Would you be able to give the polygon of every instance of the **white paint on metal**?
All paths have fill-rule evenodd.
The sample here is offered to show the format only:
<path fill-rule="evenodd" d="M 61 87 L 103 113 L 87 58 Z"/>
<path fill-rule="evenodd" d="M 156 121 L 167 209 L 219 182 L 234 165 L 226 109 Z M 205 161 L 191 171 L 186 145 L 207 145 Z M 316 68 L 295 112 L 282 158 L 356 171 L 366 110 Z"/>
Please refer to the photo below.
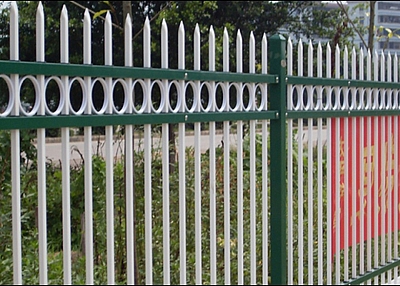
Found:
<path fill-rule="evenodd" d="M 92 137 L 92 127 L 87 125 L 84 129 L 84 156 L 85 160 L 84 162 L 85 172 L 84 176 L 85 186 L 85 245 L 86 267 L 86 284 L 90 285 L 94 285 L 94 265 L 93 242 L 93 198 L 92 175 L 92 153 L 91 149 Z M 91 64 L 91 19 L 88 10 L 86 9 L 84 14 L 83 29 L 83 60 L 84 64 Z M 85 77 L 84 80 L 86 88 L 83 94 L 83 98 L 91 98 L 92 96 L 91 81 L 91 77 Z M 91 100 L 87 100 L 85 112 L 86 115 L 90 115 L 92 111 L 92 107 Z"/>
<path fill-rule="evenodd" d="M 379 186 L 378 181 L 378 170 L 379 172 L 378 163 L 378 144 L 375 143 L 379 140 L 378 127 L 378 117 L 374 117 L 374 151 L 373 155 L 374 171 L 374 180 L 373 178 L 374 186 L 374 200 L 375 204 L 377 203 L 379 198 L 378 191 Z M 378 228 L 374 227 L 374 266 L 375 268 L 379 266 L 378 245 L 379 245 Z M 375 50 L 373 59 L 374 69 L 374 80 L 378 80 L 378 55 Z M 374 88 L 374 108 L 378 108 L 378 91 Z M 374 226 L 378 225 L 378 212 L 374 212 Z M 378 275 L 374 279 L 374 284 L 378 284 Z"/>
<path fill-rule="evenodd" d="M 230 257 L 230 246 L 231 242 L 230 233 L 230 145 L 229 141 L 230 127 L 229 121 L 223 121 L 223 141 L 224 145 L 223 149 L 224 155 L 224 260 L 225 264 L 224 266 L 225 284 L 231 284 Z M 228 33 L 226 28 L 224 28 L 223 39 L 223 71 L 228 73 L 229 69 L 229 38 Z M 229 111 L 229 83 L 223 83 L 223 95 L 225 102 L 225 111 Z"/>
<path fill-rule="evenodd" d="M 134 179 L 133 149 L 134 145 L 133 134 L 133 125 L 125 125 L 125 147 L 126 185 L 126 247 L 127 255 L 126 253 L 127 264 L 126 268 L 127 278 L 127 284 L 132 286 L 135 282 L 134 261 L 135 254 L 134 243 L 135 239 L 134 230 L 134 184 L 133 177 Z M 124 31 L 125 59 L 125 66 L 131 67 L 133 64 L 132 37 L 132 22 L 131 17 L 128 13 L 125 20 Z M 128 78 L 126 82 L 129 87 L 129 92 L 125 91 L 125 97 L 129 98 L 127 113 L 130 114 L 133 112 L 133 100 L 131 95 L 132 79 Z"/>
<path fill-rule="evenodd" d="M 335 122 L 336 126 L 336 135 L 335 133 L 336 142 L 334 142 L 336 148 L 335 150 L 336 152 L 335 157 L 336 163 L 335 178 L 333 178 L 335 181 L 335 201 L 340 203 L 340 163 L 339 165 L 340 159 L 340 121 L 337 117 Z M 336 224 L 335 227 L 336 233 L 335 242 L 336 244 L 335 249 L 339 252 L 340 246 L 340 234 L 341 226 L 340 217 L 340 213 L 337 208 L 335 211 L 335 220 Z M 335 259 L 335 283 L 340 285 L 341 281 L 341 265 L 340 256 L 336 254 Z M 340 52 L 339 47 L 340 46 L 336 45 L 335 52 L 335 77 L 336 79 L 340 78 Z M 335 109 L 338 109 L 340 104 L 338 96 L 338 88 L 335 88 L 336 98 Z"/>
<path fill-rule="evenodd" d="M 293 285 L 294 268 L 294 258 L 293 251 L 294 247 L 293 228 L 293 211 L 294 204 L 293 191 L 293 120 L 288 118 L 288 159 L 287 163 L 288 171 L 287 175 L 288 183 L 288 239 L 288 282 L 287 280 L 288 285 Z M 293 45 L 291 40 L 289 37 L 287 45 L 287 72 L 288 76 L 293 75 Z M 288 110 L 293 110 L 293 90 L 292 85 L 287 85 L 287 106 Z M 263 261 L 265 261 L 265 255 L 263 252 Z M 263 44 L 266 37 L 264 33 Z M 263 197 L 265 196 L 263 190 Z M 263 206 L 263 213 L 264 211 L 264 204 Z M 263 232 L 263 239 L 265 235 Z M 265 56 L 263 53 L 263 59 Z M 263 161 L 263 169 L 264 167 L 264 163 Z M 265 241 L 263 241 L 264 246 Z"/>
<path fill-rule="evenodd" d="M 308 283 L 309 285 L 313 284 L 314 268 L 313 264 L 314 248 L 314 239 L 313 232 L 314 228 L 313 219 L 313 210 L 314 206 L 313 191 L 313 172 L 307 171 L 308 181 L 308 195 L 307 199 L 308 205 L 308 217 L 307 219 L 308 229 Z M 310 118 L 307 120 L 308 124 L 308 145 L 307 149 L 308 165 L 308 170 L 313 170 L 313 166 L 314 162 L 313 157 L 313 141 L 312 137 L 313 123 L 313 119 Z M 307 57 L 308 61 L 308 77 L 313 77 L 313 46 L 310 40 L 308 47 L 308 53 Z M 307 90 L 308 100 L 305 110 L 313 110 L 313 94 L 312 89 L 307 87 L 306 90 Z"/>
<path fill-rule="evenodd" d="M 146 284 L 153 284 L 153 267 L 152 263 L 153 259 L 152 248 L 152 194 L 151 169 L 152 163 L 151 152 L 151 148 L 145 148 L 144 153 L 144 157 L 145 191 L 145 258 L 146 262 L 145 269 L 145 278 Z M 147 16 L 146 18 L 143 33 L 143 63 L 144 67 L 151 67 L 151 45 L 150 22 Z M 144 127 L 144 146 L 151 146 L 151 125 L 147 124 Z M 144 98 L 150 97 L 150 80 L 145 78 L 143 86 L 144 87 L 143 94 Z M 151 110 L 150 104 L 147 100 L 144 106 L 144 110 L 149 114 Z"/>
<path fill-rule="evenodd" d="M 179 174 L 179 220 L 180 264 L 180 284 L 184 286 L 187 282 L 186 277 L 186 256 L 187 258 L 186 249 L 186 157 L 185 150 L 186 152 L 185 131 L 185 123 L 179 123 L 178 128 L 178 134 Z M 185 69 L 185 29 L 182 21 L 181 20 L 178 31 L 178 69 Z M 182 79 L 179 83 L 179 89 L 178 96 L 181 100 L 181 105 L 177 107 L 181 112 L 185 112 L 185 83 Z"/>
<path fill-rule="evenodd" d="M 210 134 L 209 138 L 210 142 L 210 159 L 209 163 L 210 171 L 210 284 L 216 284 L 217 278 L 217 257 L 216 248 L 217 244 L 216 233 L 216 142 L 215 137 L 216 129 L 215 122 L 210 122 Z M 215 33 L 212 25 L 209 32 L 209 71 L 215 71 Z M 214 96 L 209 95 L 212 97 L 211 110 L 213 113 L 216 109 L 216 102 Z M 211 82 L 210 85 L 214 95 L 216 89 L 215 82 Z"/>
<path fill-rule="evenodd" d="M 195 243 L 196 265 L 196 284 L 202 284 L 202 225 L 201 218 L 202 214 L 201 207 L 202 203 L 201 198 L 201 143 L 200 139 L 201 137 L 201 125 L 199 121 L 194 124 L 195 142 L 195 210 Z M 194 70 L 200 70 L 200 55 L 201 57 L 200 48 L 200 30 L 198 24 L 196 24 L 194 34 Z M 195 87 L 193 91 L 196 105 L 195 110 L 196 112 L 200 112 L 200 104 L 201 106 L 200 97 L 200 81 L 195 81 Z"/>
<path fill-rule="evenodd" d="M 256 284 L 256 269 L 257 265 L 256 250 L 256 131 L 255 120 L 251 120 L 249 124 L 250 124 L 250 237 L 251 241 L 250 248 L 250 266 L 251 276 L 250 283 L 254 285 Z M 249 52 L 249 73 L 255 73 L 255 40 L 253 32 L 250 33 Z M 255 87 L 254 83 L 250 83 L 248 87 L 249 91 L 249 106 L 252 111 L 255 111 Z"/>
<path fill-rule="evenodd" d="M 169 199 L 170 191 L 169 184 L 170 186 L 169 177 L 170 172 L 169 163 L 169 125 L 165 123 L 162 126 L 162 149 L 163 179 L 163 256 L 164 284 L 169 285 L 170 283 L 170 201 Z M 161 68 L 168 68 L 168 28 L 165 19 L 163 19 L 161 29 L 161 43 L 162 47 L 161 60 Z M 163 84 L 166 95 L 165 95 L 168 99 L 168 81 L 163 79 Z M 164 108 L 164 112 L 169 112 L 168 108 L 169 104 L 165 104 Z"/>
<path fill-rule="evenodd" d="M 327 238 L 326 249 L 327 255 L 326 262 L 327 260 L 326 274 L 327 284 L 330 285 L 332 284 L 332 268 L 333 263 L 332 254 L 332 223 L 333 219 L 332 208 L 332 204 L 327 203 Z M 332 68 L 331 61 L 331 48 L 328 42 L 326 49 L 326 78 L 332 78 L 331 69 Z M 332 198 L 332 168 L 327 168 L 327 199 Z M 332 166 L 332 140 L 327 140 L 327 162 L 328 166 Z M 332 119 L 328 117 L 327 122 L 327 130 L 328 134 L 332 134 Z M 328 97 L 328 101 L 327 108 L 332 108 L 331 103 L 332 105 L 330 94 L 332 90 L 331 88 L 327 88 Z"/>
<path fill-rule="evenodd" d="M 262 182 L 263 184 L 262 191 L 262 240 L 263 246 L 262 251 L 263 269 L 263 278 L 262 282 L 264 285 L 268 285 L 268 278 L 269 274 L 268 269 L 268 238 L 269 234 L 268 229 L 269 222 L 268 217 L 268 183 L 268 121 L 263 119 L 262 124 L 262 139 L 263 137 L 262 146 Z M 268 57 L 268 52 L 267 48 L 268 46 L 266 34 L 264 34 L 262 40 L 262 73 L 267 75 Z M 267 84 L 263 84 L 263 109 L 267 111 L 268 105 L 267 106 L 268 99 L 267 88 Z"/>
<path fill-rule="evenodd" d="M 304 201 L 303 194 L 304 196 L 303 183 L 303 159 L 299 159 L 303 157 L 303 144 L 298 144 L 298 191 L 298 277 L 298 284 L 301 285 L 303 284 L 303 280 L 304 260 L 303 256 L 304 254 L 304 236 L 303 229 L 304 221 L 303 217 L 304 209 Z M 298 46 L 298 75 L 303 77 L 303 45 L 300 39 Z M 298 119 L 298 138 L 303 138 L 303 119 Z M 300 94 L 299 98 L 302 98 L 302 92 Z"/>
<path fill-rule="evenodd" d="M 244 240 L 243 227 L 243 162 L 243 121 L 239 120 L 237 123 L 237 246 L 238 268 L 238 285 L 244 285 L 244 261 L 243 257 L 244 249 L 243 244 Z M 242 68 L 243 62 L 243 49 L 242 36 L 239 28 L 237 32 L 236 43 L 236 72 L 239 73 L 243 72 Z M 238 82 L 237 99 L 239 103 L 238 111 L 243 111 L 243 84 Z"/>
<path fill-rule="evenodd" d="M 20 130 L 11 130 L 10 134 L 11 146 L 11 155 L 12 199 L 12 233 L 13 241 L 12 245 L 13 253 L 13 284 L 23 284 L 22 275 L 22 247 L 21 224 L 21 198 L 20 165 Z M 19 60 L 19 17 L 16 2 L 12 1 L 10 7 L 10 60 Z M 19 75 L 15 74 L 10 75 L 13 86 L 13 105 L 10 113 L 14 116 L 19 116 L 20 95 L 19 82 Z"/>
<path fill-rule="evenodd" d="M 114 191 L 113 168 L 113 154 L 112 150 L 113 142 L 113 127 L 109 125 L 105 126 L 106 148 L 105 160 L 106 162 L 106 218 L 107 222 L 106 226 L 107 230 L 107 278 L 108 284 L 115 284 L 115 280 L 114 239 Z M 104 55 L 105 65 L 112 65 L 112 29 L 111 14 L 107 11 L 104 27 Z M 104 93 L 107 99 L 106 114 L 112 114 L 112 78 L 105 78 L 106 87 Z"/>
<path fill-rule="evenodd" d="M 45 144 L 45 128 L 41 128 L 37 130 L 37 156 L 38 178 L 38 212 L 39 256 L 39 280 L 40 284 L 47 284 L 47 232 L 46 209 L 46 179 Z M 39 2 L 36 13 L 36 61 L 41 62 L 45 62 L 44 49 L 44 15 L 42 3 Z M 36 95 L 36 97 L 39 103 L 38 115 L 45 115 L 45 94 L 44 85 L 45 79 L 43 75 L 38 75 L 37 77 L 38 89 Z M 65 258 L 69 250 L 65 250 L 64 255 L 64 276 L 66 284 L 70 284 L 70 279 L 68 279 L 70 265 Z M 67 221 L 63 216 L 63 245 L 64 249 L 69 242 L 68 237 Z M 67 195 L 63 192 L 63 203 Z"/>

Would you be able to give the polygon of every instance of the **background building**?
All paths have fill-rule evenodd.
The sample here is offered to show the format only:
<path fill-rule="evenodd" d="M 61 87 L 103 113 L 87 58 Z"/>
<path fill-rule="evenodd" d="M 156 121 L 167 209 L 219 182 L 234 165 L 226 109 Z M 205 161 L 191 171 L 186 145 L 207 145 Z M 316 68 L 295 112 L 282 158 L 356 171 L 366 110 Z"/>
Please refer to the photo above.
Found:
<path fill-rule="evenodd" d="M 378 28 L 376 36 L 382 36 L 384 37 L 374 39 L 374 49 L 380 53 L 383 49 L 385 53 L 400 53 L 400 39 L 396 35 L 400 35 L 400 1 L 376 1 L 374 22 L 376 27 Z M 361 24 L 368 28 L 370 22 L 369 13 L 369 7 L 367 9 L 358 4 L 368 4 L 368 1 L 348 1 L 347 4 L 351 13 L 352 20 L 358 18 Z M 358 35 L 355 39 L 354 43 L 361 48 L 365 46 Z M 388 32 L 385 28 L 389 29 L 396 34 L 388 40 Z M 368 36 L 366 33 L 364 38 L 367 43 L 368 40 Z M 378 27 L 383 27 L 382 32 Z"/>

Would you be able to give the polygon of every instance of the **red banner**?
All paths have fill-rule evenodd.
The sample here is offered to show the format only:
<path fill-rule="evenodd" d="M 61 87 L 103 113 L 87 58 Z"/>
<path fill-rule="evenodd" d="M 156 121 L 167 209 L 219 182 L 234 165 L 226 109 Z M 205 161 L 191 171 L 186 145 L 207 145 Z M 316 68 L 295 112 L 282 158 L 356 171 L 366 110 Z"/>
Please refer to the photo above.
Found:
<path fill-rule="evenodd" d="M 370 117 L 371 125 L 370 135 L 367 130 L 368 117 L 355 119 L 355 133 L 353 129 L 353 118 L 332 119 L 331 137 L 332 147 L 332 198 L 332 248 L 333 256 L 336 252 L 336 233 L 337 229 L 336 216 L 338 211 L 340 215 L 340 249 L 344 248 L 345 237 L 348 237 L 348 246 L 352 246 L 353 240 L 352 234 L 353 222 L 353 215 L 356 214 L 356 244 L 361 242 L 361 225 L 363 221 L 363 239 L 368 240 L 367 225 L 369 217 L 371 222 L 371 232 L 370 237 L 374 239 L 376 226 L 378 236 L 389 232 L 389 215 L 391 219 L 391 230 L 394 231 L 394 218 L 395 214 L 394 195 L 395 190 L 400 195 L 400 186 L 394 186 L 395 168 L 395 154 L 397 153 L 400 162 L 400 152 L 394 148 L 395 137 L 394 122 L 396 117 Z M 337 170 L 336 165 L 340 163 L 339 186 L 336 179 Z M 385 227 L 382 227 L 382 211 L 384 205 Z M 347 203 L 347 220 L 345 220 L 345 200 L 347 196 Z M 378 215 L 378 225 L 375 225 L 374 219 L 376 211 Z M 340 202 L 336 201 L 336 193 L 340 191 Z M 340 139 L 337 143 L 337 128 L 339 128 Z M 372 201 L 368 201 L 368 192 L 369 188 L 371 192 L 370 197 Z M 353 200 L 355 200 L 356 211 L 353 213 Z M 356 187 L 356 196 L 353 195 L 354 183 Z M 393 123 L 389 134 L 389 121 Z M 339 147 L 340 158 L 335 155 Z M 367 136 L 371 136 L 369 145 Z M 400 175 L 400 166 L 396 177 Z M 378 192 L 378 200 L 376 201 L 376 192 Z M 384 139 L 382 135 L 383 129 L 385 134 Z M 389 206 L 391 206 L 391 213 L 389 214 Z M 361 163 L 363 168 L 361 175 Z M 363 212 L 363 220 L 360 218 Z M 347 123 L 347 134 L 345 127 Z M 361 131 L 363 127 L 363 138 Z M 353 145 L 355 139 L 355 150 Z M 389 202 L 390 194 L 392 198 Z"/>

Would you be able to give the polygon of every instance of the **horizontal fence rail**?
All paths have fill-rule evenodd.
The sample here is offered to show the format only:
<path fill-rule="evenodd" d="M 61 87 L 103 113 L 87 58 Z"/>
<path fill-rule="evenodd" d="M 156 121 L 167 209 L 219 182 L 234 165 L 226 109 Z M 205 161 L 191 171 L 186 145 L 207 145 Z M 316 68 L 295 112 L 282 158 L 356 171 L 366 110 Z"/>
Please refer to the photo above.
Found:
<path fill-rule="evenodd" d="M 397 56 L 335 48 L 294 43 L 280 35 L 263 36 L 256 54 L 256 39 L 252 32 L 249 37 L 248 72 L 243 72 L 243 39 L 239 29 L 235 39 L 235 72 L 230 69 L 230 38 L 226 29 L 218 42 L 212 26 L 208 36 L 208 71 L 201 70 L 200 28 L 197 24 L 193 34 L 193 69 L 186 68 L 185 39 L 187 35 L 182 21 L 178 29 L 178 69 L 169 69 L 168 25 L 164 20 L 161 25 L 161 68 L 152 67 L 150 21 L 146 19 L 143 28 L 143 67 L 133 67 L 132 24 L 128 14 L 124 30 L 124 66 L 113 65 L 113 38 L 111 17 L 109 12 L 104 21 L 104 65 L 94 65 L 92 59 L 92 21 L 86 9 L 83 21 L 83 64 L 69 64 L 68 10 L 63 6 L 60 19 L 60 63 L 46 63 L 44 9 L 39 1 L 36 16 L 36 60 L 19 61 L 19 17 L 16 1 L 10 4 L 10 59 L 0 61 L 0 229 L 0 281 L 4 284 L 262 284 L 396 284 L 398 279 L 399 187 L 399 120 L 400 112 Z M 222 71 L 215 71 L 217 42 L 222 43 Z"/>

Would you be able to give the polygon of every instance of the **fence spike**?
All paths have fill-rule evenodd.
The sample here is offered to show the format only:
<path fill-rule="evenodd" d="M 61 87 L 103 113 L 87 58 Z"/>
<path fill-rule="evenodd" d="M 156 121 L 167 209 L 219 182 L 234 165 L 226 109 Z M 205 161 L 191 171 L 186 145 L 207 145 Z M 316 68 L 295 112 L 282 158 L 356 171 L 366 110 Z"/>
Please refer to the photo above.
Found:
<path fill-rule="evenodd" d="M 243 61 L 242 54 L 242 36 L 239 28 L 237 32 L 236 47 L 236 58 L 237 72 L 241 72 L 243 71 L 242 68 Z"/>
<path fill-rule="evenodd" d="M 212 25 L 210 26 L 209 35 L 209 70 L 211 71 L 215 71 L 215 35 L 214 30 Z"/>
<path fill-rule="evenodd" d="M 184 26 L 182 21 L 181 21 L 179 26 L 178 33 L 178 68 L 181 69 L 185 69 L 185 31 Z"/>
<path fill-rule="evenodd" d="M 164 68 L 168 68 L 168 28 L 165 19 L 162 20 L 161 35 L 161 67 Z"/>
<path fill-rule="evenodd" d="M 201 58 L 200 45 L 200 31 L 199 26 L 197 23 L 195 27 L 194 38 L 194 68 L 195 70 L 199 70 L 201 69 L 200 56 Z"/>
<path fill-rule="evenodd" d="M 228 32 L 225 26 L 223 34 L 223 71 L 229 71 L 229 37 Z"/>

